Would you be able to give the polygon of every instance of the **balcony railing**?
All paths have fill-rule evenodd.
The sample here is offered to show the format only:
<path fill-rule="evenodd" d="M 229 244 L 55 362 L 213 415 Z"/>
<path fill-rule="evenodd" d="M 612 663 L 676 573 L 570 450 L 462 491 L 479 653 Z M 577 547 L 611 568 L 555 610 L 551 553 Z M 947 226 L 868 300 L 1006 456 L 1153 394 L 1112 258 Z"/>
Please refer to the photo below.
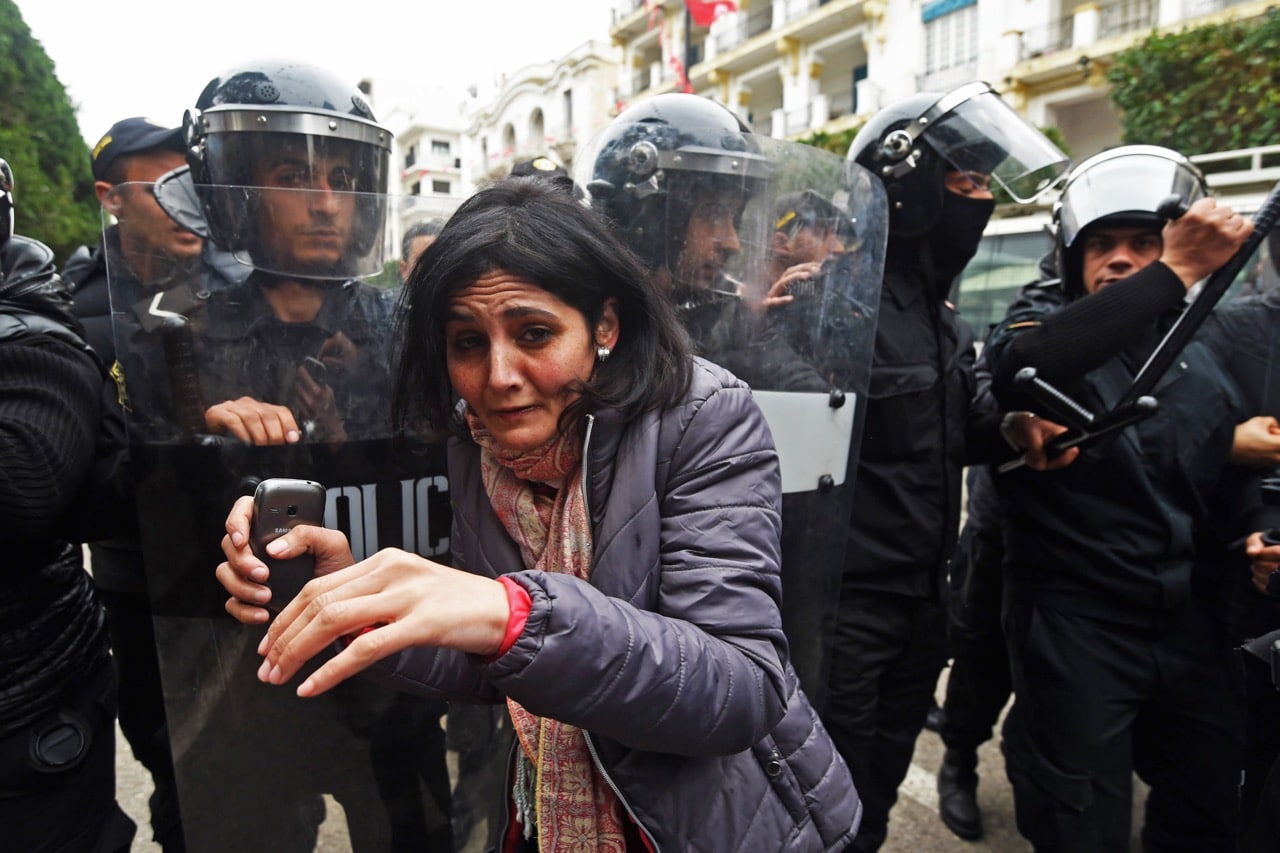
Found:
<path fill-rule="evenodd" d="M 1157 22 L 1158 4 L 1155 0 L 1122 0 L 1122 1 L 1101 6 L 1099 13 L 1099 38 L 1105 38 L 1154 28 Z"/>
<path fill-rule="evenodd" d="M 1090 41 L 1153 29 L 1157 24 L 1159 0 L 1120 0 L 1102 5 L 1095 12 L 1092 6 L 1076 15 L 1059 18 L 1044 26 L 1026 30 L 1022 35 L 1020 57 L 1022 61 L 1072 48 L 1088 47 Z M 1081 15 L 1096 15 L 1096 24 L 1090 19 L 1079 22 Z M 1224 2 L 1224 0 L 1209 0 L 1209 2 Z"/>
<path fill-rule="evenodd" d="M 798 19 L 806 15 L 821 5 L 819 0 L 780 0 L 782 7 L 782 18 L 783 22 L 789 23 Z"/>
<path fill-rule="evenodd" d="M 637 10 L 644 7 L 645 0 L 618 0 L 613 7 L 612 22 L 615 26 L 621 21 L 627 18 Z"/>
<path fill-rule="evenodd" d="M 813 121 L 814 104 L 810 103 L 800 108 L 786 111 L 784 113 L 785 135 L 801 134 L 821 123 Z"/>
<path fill-rule="evenodd" d="M 762 4 L 759 8 L 754 6 L 745 13 L 738 11 L 736 21 L 716 35 L 715 42 L 717 53 L 726 52 L 755 36 L 767 31 L 772 27 L 773 10 L 771 5 Z"/>
<path fill-rule="evenodd" d="M 1186 10 L 1188 18 L 1211 14 L 1248 1 L 1246 0 L 1199 0 L 1189 4 Z"/>
<path fill-rule="evenodd" d="M 446 173 L 460 170 L 461 164 L 461 158 L 444 154 L 429 154 L 420 154 L 411 161 L 407 158 L 404 168 L 404 172 L 437 173 Z"/>
<path fill-rule="evenodd" d="M 1046 25 L 1026 30 L 1022 36 L 1022 47 L 1020 59 L 1024 61 L 1030 59 L 1068 49 L 1072 46 L 1074 34 L 1074 16 L 1066 16 L 1052 21 Z"/>
<path fill-rule="evenodd" d="M 831 93 L 829 101 L 829 114 L 826 120 L 831 120 L 846 115 L 855 114 L 857 106 L 855 88 L 844 91 Z"/>

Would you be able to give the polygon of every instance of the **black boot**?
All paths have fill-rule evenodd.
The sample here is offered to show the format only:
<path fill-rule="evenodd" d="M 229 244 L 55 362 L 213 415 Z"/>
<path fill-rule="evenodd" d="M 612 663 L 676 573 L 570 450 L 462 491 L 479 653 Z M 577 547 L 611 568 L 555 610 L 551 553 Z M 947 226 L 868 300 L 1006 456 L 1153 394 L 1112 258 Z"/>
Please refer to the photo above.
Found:
<path fill-rule="evenodd" d="M 976 799 L 976 790 L 978 779 L 976 771 L 977 759 L 976 752 L 970 750 L 947 748 L 937 777 L 939 800 L 939 814 L 944 824 L 961 839 L 971 841 L 979 839 L 983 832 L 981 814 Z"/>

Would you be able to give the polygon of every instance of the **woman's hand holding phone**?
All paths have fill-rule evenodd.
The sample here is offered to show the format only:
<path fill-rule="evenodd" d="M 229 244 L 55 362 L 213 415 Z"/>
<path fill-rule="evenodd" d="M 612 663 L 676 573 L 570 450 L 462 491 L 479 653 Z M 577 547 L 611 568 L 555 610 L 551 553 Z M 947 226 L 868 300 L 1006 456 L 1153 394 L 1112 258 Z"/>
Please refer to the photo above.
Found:
<path fill-rule="evenodd" d="M 241 497 L 233 506 L 225 522 L 226 533 L 221 544 L 226 560 L 216 568 L 216 577 L 231 597 L 224 606 L 233 617 L 244 624 L 260 624 L 270 620 L 269 609 L 279 611 L 311 577 L 345 568 L 355 562 L 344 534 L 323 528 L 324 488 L 308 481 L 265 480 L 253 497 Z"/>

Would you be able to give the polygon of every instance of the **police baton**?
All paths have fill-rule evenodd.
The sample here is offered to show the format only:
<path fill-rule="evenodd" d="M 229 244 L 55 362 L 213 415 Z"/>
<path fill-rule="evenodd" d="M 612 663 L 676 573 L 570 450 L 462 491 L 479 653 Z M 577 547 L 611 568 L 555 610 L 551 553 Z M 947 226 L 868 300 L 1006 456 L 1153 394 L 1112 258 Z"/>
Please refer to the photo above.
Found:
<path fill-rule="evenodd" d="M 1037 376 L 1034 368 L 1025 368 L 1015 375 L 1015 382 L 1068 427 L 1068 431 L 1046 443 L 1046 451 L 1052 456 L 1074 446 L 1084 446 L 1109 433 L 1151 416 L 1158 410 L 1158 402 L 1149 395 L 1162 376 L 1178 357 L 1267 235 L 1280 219 L 1280 183 L 1276 183 L 1253 218 L 1254 231 L 1230 258 L 1208 278 L 1195 300 L 1183 311 L 1138 372 L 1131 385 L 1111 411 L 1095 416 L 1082 406 Z M 1163 201 L 1155 213 L 1166 219 L 1176 219 L 1187 211 L 1179 196 L 1173 195 Z M 1026 462 L 1020 457 L 1000 466 L 998 470 L 1002 473 L 1022 466 Z"/>

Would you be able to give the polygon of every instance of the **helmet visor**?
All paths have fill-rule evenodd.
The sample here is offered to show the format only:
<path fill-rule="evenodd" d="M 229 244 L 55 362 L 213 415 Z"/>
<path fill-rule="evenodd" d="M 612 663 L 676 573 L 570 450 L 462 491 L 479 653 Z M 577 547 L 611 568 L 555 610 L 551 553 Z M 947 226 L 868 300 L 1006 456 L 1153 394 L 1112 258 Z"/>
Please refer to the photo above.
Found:
<path fill-rule="evenodd" d="M 196 185 L 214 242 L 253 268 L 286 276 L 327 279 L 372 275 L 381 271 L 387 206 L 385 191 L 389 160 L 388 149 L 348 139 L 307 134 L 230 132 L 209 134 L 206 152 L 210 185 Z"/>
<path fill-rule="evenodd" d="M 887 237 L 888 203 L 882 183 L 862 166 L 813 146 L 721 128 L 680 127 L 655 122 L 615 123 L 576 160 L 577 177 L 589 205 L 603 213 L 626 243 L 653 272 L 659 288 L 675 307 L 699 355 L 724 366 L 758 391 L 807 392 L 865 388 Z"/>
<path fill-rule="evenodd" d="M 922 134 L 934 149 L 958 171 L 987 174 L 1015 199 L 1023 204 L 1032 201 L 1054 185 L 1070 166 L 1068 157 L 1039 131 L 1020 116 L 991 90 L 965 100 L 933 122 Z"/>
<path fill-rule="evenodd" d="M 1129 146 L 1097 155 L 1081 164 L 1069 178 L 1060 198 L 1057 211 L 1059 234 L 1063 246 L 1071 247 L 1081 232 L 1089 225 L 1105 218 L 1148 218 L 1156 224 L 1155 212 L 1168 196 L 1177 194 L 1187 206 L 1205 195 L 1204 186 L 1198 168 L 1174 152 L 1153 146 Z"/>

